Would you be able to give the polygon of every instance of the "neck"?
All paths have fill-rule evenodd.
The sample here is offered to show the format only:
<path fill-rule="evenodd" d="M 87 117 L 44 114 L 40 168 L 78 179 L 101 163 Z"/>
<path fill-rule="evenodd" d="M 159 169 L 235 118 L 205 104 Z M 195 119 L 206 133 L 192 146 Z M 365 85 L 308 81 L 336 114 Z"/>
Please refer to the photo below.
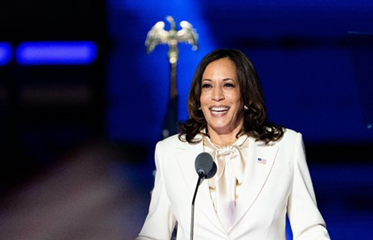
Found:
<path fill-rule="evenodd" d="M 219 146 L 229 146 L 236 142 L 237 138 L 236 136 L 238 132 L 239 131 L 233 131 L 229 133 L 224 134 L 220 134 L 214 131 L 209 131 L 209 136 L 212 143 Z"/>

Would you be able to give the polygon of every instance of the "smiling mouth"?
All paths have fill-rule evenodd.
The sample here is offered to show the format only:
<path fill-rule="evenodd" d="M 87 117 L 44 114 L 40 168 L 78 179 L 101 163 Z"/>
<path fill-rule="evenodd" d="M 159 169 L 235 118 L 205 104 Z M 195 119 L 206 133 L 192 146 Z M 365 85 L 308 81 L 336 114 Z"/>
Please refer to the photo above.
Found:
<path fill-rule="evenodd" d="M 225 112 L 229 110 L 229 107 L 211 107 L 210 110 L 211 112 L 216 113 L 221 113 Z"/>

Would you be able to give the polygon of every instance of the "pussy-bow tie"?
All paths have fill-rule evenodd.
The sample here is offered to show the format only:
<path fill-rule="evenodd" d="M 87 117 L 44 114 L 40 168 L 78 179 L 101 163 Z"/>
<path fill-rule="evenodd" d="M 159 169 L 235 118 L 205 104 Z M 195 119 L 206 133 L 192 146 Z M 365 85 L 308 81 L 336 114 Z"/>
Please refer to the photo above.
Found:
<path fill-rule="evenodd" d="M 220 147 L 212 143 L 209 138 L 204 139 L 205 146 L 209 147 L 212 151 L 212 156 L 214 160 L 217 165 L 217 172 L 215 176 L 209 180 L 209 187 L 215 189 L 217 183 L 221 178 L 224 173 L 226 165 L 226 161 L 230 161 L 228 163 L 231 167 L 238 182 L 238 184 L 242 184 L 244 174 L 245 166 L 244 156 L 242 154 L 243 150 L 248 148 L 247 136 L 242 136 L 232 145 L 228 146 Z"/>
<path fill-rule="evenodd" d="M 247 147 L 247 136 L 241 136 L 232 146 L 219 147 L 211 143 L 211 141 L 206 137 L 205 146 L 213 149 L 213 156 L 214 160 L 217 164 L 217 174 L 211 179 L 209 179 L 209 186 L 216 191 L 214 203 L 217 214 L 221 222 L 227 231 L 232 227 L 236 214 L 236 210 L 237 184 L 240 185 L 243 180 L 245 166 L 244 157 L 241 152 L 245 148 Z"/>

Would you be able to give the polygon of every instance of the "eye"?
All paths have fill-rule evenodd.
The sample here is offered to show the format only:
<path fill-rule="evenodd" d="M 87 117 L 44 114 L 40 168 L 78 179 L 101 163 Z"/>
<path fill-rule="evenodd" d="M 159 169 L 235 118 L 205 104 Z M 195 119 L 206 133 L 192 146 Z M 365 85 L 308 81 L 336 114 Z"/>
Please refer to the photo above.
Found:
<path fill-rule="evenodd" d="M 230 88 L 234 88 L 236 86 L 232 83 L 226 83 L 225 82 L 224 87 Z"/>
<path fill-rule="evenodd" d="M 203 83 L 201 87 L 204 88 L 210 88 L 213 86 L 211 84 L 207 83 Z"/>

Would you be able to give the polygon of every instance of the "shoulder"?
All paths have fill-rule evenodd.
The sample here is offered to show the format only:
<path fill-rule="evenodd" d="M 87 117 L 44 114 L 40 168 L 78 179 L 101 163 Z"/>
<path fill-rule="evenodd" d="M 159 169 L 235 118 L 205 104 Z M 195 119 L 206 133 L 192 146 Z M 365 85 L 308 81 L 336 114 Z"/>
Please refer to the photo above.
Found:
<path fill-rule="evenodd" d="M 194 149 L 196 146 L 197 148 L 202 146 L 202 141 L 198 141 L 201 140 L 203 135 L 199 134 L 194 138 L 196 141 L 196 143 L 190 143 L 183 139 L 183 135 L 179 139 L 179 134 L 175 134 L 159 141 L 156 145 L 156 152 L 163 152 L 163 154 L 170 154 L 175 152 L 184 151 L 188 151 Z"/>
<path fill-rule="evenodd" d="M 276 143 L 275 143 L 279 148 L 279 154 L 284 157 L 285 155 L 289 162 L 292 158 L 296 163 L 300 159 L 299 157 L 303 158 L 305 154 L 305 147 L 302 134 L 299 132 L 292 129 L 290 129 L 286 128 L 283 137 Z"/>
<path fill-rule="evenodd" d="M 185 141 L 181 141 L 178 134 L 174 134 L 176 135 L 173 135 L 161 140 L 156 144 L 156 148 L 158 149 L 162 149 L 166 148 L 171 149 L 185 148 L 189 143 Z"/>
<path fill-rule="evenodd" d="M 159 143 L 164 143 L 162 144 L 167 143 L 165 144 L 180 142 L 179 138 L 177 137 L 180 135 L 176 134 L 173 134 L 175 135 L 172 135 L 166 138 L 159 141 Z"/>
<path fill-rule="evenodd" d="M 177 134 L 170 136 L 157 142 L 156 147 L 157 148 L 171 147 L 175 147 L 175 145 L 177 145 L 181 143 L 181 141 L 179 139 Z"/>
<path fill-rule="evenodd" d="M 295 130 L 289 128 L 285 128 L 284 135 L 284 137 L 292 138 L 301 136 L 302 134 L 299 132 Z"/>
<path fill-rule="evenodd" d="M 165 146 L 163 145 L 177 147 L 181 147 L 189 145 L 194 145 L 194 143 L 190 143 L 185 140 L 185 136 L 183 136 L 179 137 L 179 134 L 175 134 L 159 141 L 157 144 L 158 145 Z M 195 139 L 196 143 L 198 143 L 202 141 L 203 135 L 201 134 L 197 134 L 193 140 L 194 141 Z"/>
<path fill-rule="evenodd" d="M 303 142 L 303 138 L 302 133 L 294 130 L 293 129 L 285 128 L 284 134 L 282 138 L 278 141 L 281 143 L 290 143 L 299 142 L 297 141 Z"/>

